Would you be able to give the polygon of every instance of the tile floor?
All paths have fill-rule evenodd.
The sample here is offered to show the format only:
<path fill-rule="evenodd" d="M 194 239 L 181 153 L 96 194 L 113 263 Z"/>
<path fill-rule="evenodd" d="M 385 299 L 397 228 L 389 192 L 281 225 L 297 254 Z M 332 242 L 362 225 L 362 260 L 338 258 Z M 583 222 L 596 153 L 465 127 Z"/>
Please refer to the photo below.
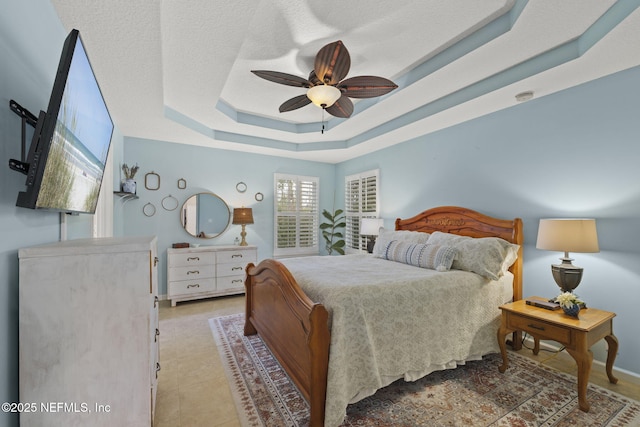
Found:
<path fill-rule="evenodd" d="M 168 301 L 162 301 L 160 308 L 160 360 L 162 369 L 159 374 L 155 423 L 155 427 L 233 427 L 240 426 L 229 387 L 215 343 L 207 320 L 213 317 L 244 312 L 244 296 L 235 296 L 180 303 L 175 307 L 171 307 Z M 591 382 L 610 389 L 636 400 L 640 400 L 640 384 L 635 384 L 621 380 L 615 386 L 609 383 L 603 367 L 594 364 L 590 378 Z M 573 360 L 566 352 L 557 354 L 541 351 L 538 356 L 533 356 L 530 350 L 524 349 L 519 352 L 561 371 L 576 375 L 577 369 Z"/>
<path fill-rule="evenodd" d="M 161 370 L 159 374 L 154 427 L 240 427 L 235 406 L 216 346 L 209 326 L 208 319 L 219 316 L 244 312 L 244 296 L 209 299 L 180 303 L 175 307 L 171 307 L 169 301 L 162 301 L 160 308 L 160 356 Z"/>

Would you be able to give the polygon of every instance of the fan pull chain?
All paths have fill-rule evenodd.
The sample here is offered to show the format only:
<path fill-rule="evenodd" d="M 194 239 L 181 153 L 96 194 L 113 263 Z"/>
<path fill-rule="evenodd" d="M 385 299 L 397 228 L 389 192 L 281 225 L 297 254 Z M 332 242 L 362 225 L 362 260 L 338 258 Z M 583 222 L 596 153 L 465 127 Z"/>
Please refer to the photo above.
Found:
<path fill-rule="evenodd" d="M 324 134 L 325 128 L 325 123 L 324 114 L 325 110 L 326 109 L 322 108 L 322 125 L 321 134 Z"/>

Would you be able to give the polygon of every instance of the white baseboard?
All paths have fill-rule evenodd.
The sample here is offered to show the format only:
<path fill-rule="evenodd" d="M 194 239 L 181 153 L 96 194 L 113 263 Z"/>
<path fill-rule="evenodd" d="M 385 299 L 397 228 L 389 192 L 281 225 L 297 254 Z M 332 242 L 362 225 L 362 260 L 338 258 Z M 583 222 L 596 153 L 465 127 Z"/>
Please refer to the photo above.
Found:
<path fill-rule="evenodd" d="M 632 384 L 640 385 L 640 374 L 619 368 L 616 368 L 614 364 L 613 371 L 614 375 L 619 379 Z M 540 341 L 540 348 L 555 352 L 561 349 L 556 343 L 545 341 Z M 598 366 L 604 370 L 606 366 L 605 362 L 593 359 L 593 364 Z M 525 341 L 530 347 L 534 347 L 534 342 L 532 337 L 528 336 Z M 567 354 L 568 357 L 571 358 L 571 356 Z"/>

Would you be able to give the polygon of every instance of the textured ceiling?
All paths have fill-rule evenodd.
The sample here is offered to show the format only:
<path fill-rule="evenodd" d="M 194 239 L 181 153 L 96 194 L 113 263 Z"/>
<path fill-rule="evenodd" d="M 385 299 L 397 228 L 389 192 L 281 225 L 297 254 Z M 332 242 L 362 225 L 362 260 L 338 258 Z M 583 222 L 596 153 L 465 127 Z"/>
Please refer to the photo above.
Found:
<path fill-rule="evenodd" d="M 328 0 L 318 1 L 260 0 L 122 1 L 51 0 L 66 29 L 79 28 L 114 121 L 125 136 L 160 140 L 328 162 L 339 162 L 517 104 L 515 94 L 532 89 L 536 98 L 640 64 L 640 0 L 394 0 Z M 348 119 L 336 119 L 311 104 L 296 111 L 279 113 L 278 108 L 283 101 L 304 93 L 304 89 L 280 85 L 256 77 L 249 70 L 274 70 L 307 77 L 313 66 L 313 57 L 323 45 L 341 39 L 352 55 L 349 76 L 376 75 L 391 79 L 400 87 L 384 97 L 356 101 L 354 114 Z M 324 116 L 327 132 L 320 133 Z"/>

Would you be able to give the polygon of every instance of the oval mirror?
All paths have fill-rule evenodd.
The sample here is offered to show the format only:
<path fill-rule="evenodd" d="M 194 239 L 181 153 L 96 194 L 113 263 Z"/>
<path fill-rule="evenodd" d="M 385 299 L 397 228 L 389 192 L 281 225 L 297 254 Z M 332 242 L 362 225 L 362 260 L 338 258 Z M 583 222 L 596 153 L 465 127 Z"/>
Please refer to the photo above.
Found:
<path fill-rule="evenodd" d="M 188 198 L 183 205 L 180 214 L 181 223 L 185 231 L 194 237 L 205 238 L 213 238 L 218 236 L 226 230 L 230 222 L 231 216 L 231 212 L 225 201 L 214 193 L 208 193 L 204 192 L 195 194 Z"/>

